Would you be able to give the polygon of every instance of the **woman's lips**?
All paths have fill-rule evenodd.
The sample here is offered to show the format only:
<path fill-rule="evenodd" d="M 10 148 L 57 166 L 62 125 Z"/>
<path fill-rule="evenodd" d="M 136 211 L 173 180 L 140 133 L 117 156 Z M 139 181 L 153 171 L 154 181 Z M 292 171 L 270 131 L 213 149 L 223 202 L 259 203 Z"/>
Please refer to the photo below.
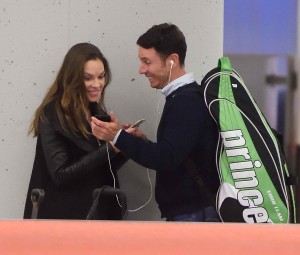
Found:
<path fill-rule="evenodd" d="M 91 95 L 95 96 L 101 93 L 99 92 L 102 90 L 90 90 L 87 92 Z"/>

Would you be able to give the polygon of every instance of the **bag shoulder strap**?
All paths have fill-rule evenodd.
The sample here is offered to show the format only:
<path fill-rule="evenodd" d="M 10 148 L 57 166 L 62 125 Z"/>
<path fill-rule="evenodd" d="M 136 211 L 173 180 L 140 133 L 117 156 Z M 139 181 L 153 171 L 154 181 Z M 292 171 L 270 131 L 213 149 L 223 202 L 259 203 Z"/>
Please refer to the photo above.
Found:
<path fill-rule="evenodd" d="M 232 68 L 231 63 L 228 57 L 223 57 L 219 59 L 218 63 L 218 67 L 219 67 L 221 71 L 230 72 L 232 72 Z"/>

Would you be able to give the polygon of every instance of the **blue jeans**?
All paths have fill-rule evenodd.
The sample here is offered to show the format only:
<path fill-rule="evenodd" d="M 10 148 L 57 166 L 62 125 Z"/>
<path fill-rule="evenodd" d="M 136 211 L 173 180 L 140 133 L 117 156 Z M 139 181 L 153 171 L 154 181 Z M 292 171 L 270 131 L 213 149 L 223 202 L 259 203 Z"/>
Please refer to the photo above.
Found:
<path fill-rule="evenodd" d="M 207 207 L 203 209 L 195 212 L 189 213 L 184 214 L 175 216 L 171 218 L 168 218 L 167 221 L 173 221 L 188 222 L 186 221 L 193 222 L 220 222 L 220 219 L 216 211 L 213 207 Z"/>

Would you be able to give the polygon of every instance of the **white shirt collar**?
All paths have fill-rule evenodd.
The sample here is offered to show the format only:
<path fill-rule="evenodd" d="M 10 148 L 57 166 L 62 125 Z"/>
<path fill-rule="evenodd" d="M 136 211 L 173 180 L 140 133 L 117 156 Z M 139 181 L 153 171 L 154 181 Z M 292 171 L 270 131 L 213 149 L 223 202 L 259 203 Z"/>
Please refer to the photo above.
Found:
<path fill-rule="evenodd" d="M 163 88 L 161 91 L 162 94 L 166 97 L 169 95 L 178 88 L 193 82 L 195 81 L 194 76 L 192 72 L 190 72 L 174 80 Z"/>

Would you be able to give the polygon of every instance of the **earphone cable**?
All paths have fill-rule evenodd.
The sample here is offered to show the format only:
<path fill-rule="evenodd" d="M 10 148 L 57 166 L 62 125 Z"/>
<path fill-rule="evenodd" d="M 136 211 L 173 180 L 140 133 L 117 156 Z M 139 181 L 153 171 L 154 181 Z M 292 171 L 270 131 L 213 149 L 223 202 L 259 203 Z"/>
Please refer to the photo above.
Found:
<path fill-rule="evenodd" d="M 135 209 L 127 209 L 128 212 L 135 212 L 143 208 L 144 207 L 151 201 L 152 197 L 153 189 L 151 180 L 149 172 L 149 170 L 147 167 L 147 174 L 149 182 L 150 188 L 150 195 L 146 203 Z M 115 190 L 116 188 L 116 181 L 114 173 L 113 173 L 111 164 L 109 152 L 108 147 L 108 142 L 106 142 L 106 147 L 108 159 L 109 167 L 111 174 L 113 178 L 113 183 Z M 121 205 L 117 194 L 116 197 L 119 206 L 122 208 L 122 205 Z"/>

